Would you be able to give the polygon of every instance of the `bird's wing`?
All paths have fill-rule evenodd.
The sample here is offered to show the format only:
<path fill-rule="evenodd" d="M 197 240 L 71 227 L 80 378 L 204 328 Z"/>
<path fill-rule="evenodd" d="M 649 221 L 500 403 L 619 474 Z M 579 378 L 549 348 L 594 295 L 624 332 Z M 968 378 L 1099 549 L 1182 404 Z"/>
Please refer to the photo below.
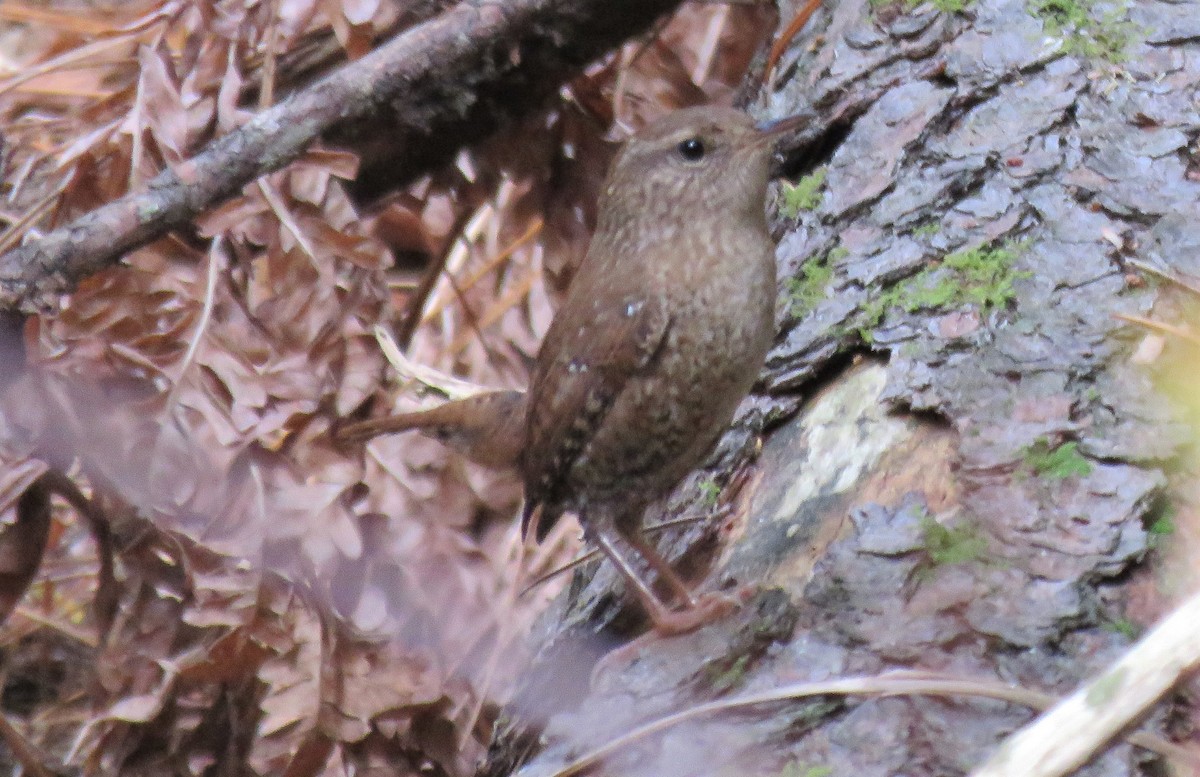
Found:
<path fill-rule="evenodd" d="M 543 503 L 555 508 L 569 471 L 630 379 L 653 364 L 672 322 L 663 300 L 632 293 L 605 304 L 598 300 L 591 305 L 567 306 L 563 309 L 577 314 L 557 317 L 546 336 L 532 381 L 527 414 L 527 437 L 523 468 L 526 501 L 525 526 L 536 507 Z M 539 535 L 549 527 L 544 519 L 539 527 Z"/>

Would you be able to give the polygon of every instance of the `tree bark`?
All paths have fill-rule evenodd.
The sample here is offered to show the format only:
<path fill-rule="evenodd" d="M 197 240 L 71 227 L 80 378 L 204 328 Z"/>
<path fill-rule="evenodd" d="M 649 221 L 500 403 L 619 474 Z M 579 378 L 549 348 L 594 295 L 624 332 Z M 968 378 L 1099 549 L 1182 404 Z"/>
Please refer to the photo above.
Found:
<path fill-rule="evenodd" d="M 1144 282 L 1135 260 L 1176 276 L 1200 275 L 1200 185 L 1197 168 L 1200 19 L 1194 5 L 1136 0 L 1124 11 L 1086 10 L 1070 20 L 1046 4 L 985 0 L 959 11 L 853 1 L 826 6 L 793 45 L 756 107 L 777 116 L 808 110 L 829 127 L 848 99 L 872 96 L 831 139 L 818 205 L 779 218 L 782 331 L 760 387 L 709 467 L 682 486 L 667 512 L 716 512 L 697 484 L 744 470 L 730 516 L 678 531 L 664 543 L 678 563 L 715 587 L 750 587 L 749 602 L 739 613 L 691 634 L 607 652 L 641 628 L 603 564 L 581 575 L 531 640 L 540 656 L 508 713 L 485 774 L 562 774 L 575 757 L 650 719 L 723 696 L 803 681 L 912 668 L 1064 695 L 1118 657 L 1168 598 L 1153 575 L 1180 574 L 1147 533 L 1173 499 L 1176 531 L 1188 531 L 1195 506 L 1167 487 L 1162 467 L 1178 457 L 1188 437 L 1131 353 L 1139 337 L 1113 314 L 1169 315 L 1177 292 Z M 931 694 L 855 700 L 834 696 L 690 722 L 627 745 L 607 761 L 606 773 L 659 775 L 705 773 L 912 775 L 964 773 L 985 761 L 1005 735 L 1034 714 L 1017 703 Z M 1142 775 L 1148 753 L 1119 743 L 1091 760 L 1080 775 Z M 753 466 L 754 435 L 764 429 L 765 445 Z M 1152 714 L 1147 725 L 1161 728 L 1170 704 Z"/>

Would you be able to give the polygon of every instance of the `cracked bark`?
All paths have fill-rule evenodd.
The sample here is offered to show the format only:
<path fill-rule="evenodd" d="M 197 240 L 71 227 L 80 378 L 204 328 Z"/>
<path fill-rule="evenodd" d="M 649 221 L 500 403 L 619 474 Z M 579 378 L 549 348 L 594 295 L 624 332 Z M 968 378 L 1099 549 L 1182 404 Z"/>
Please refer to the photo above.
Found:
<path fill-rule="evenodd" d="M 712 476 L 721 484 L 753 458 L 755 433 L 768 430 L 734 517 L 677 531 L 663 543 L 682 566 L 708 574 L 708 586 L 753 585 L 762 591 L 740 614 L 688 636 L 644 642 L 609 659 L 592 679 L 596 660 L 638 628 L 604 565 L 582 574 L 530 639 L 539 656 L 507 714 L 485 774 L 549 774 L 577 755 L 646 719 L 724 694 L 825 677 L 913 668 L 1012 682 L 1063 695 L 1121 653 L 1131 640 L 1110 626 L 1137 597 L 1166 597 L 1149 579 L 1167 570 L 1145 532 L 1168 494 L 1162 468 L 1177 458 L 1187 438 L 1130 354 L 1137 338 L 1112 313 L 1169 315 L 1173 296 L 1129 275 L 1132 257 L 1181 275 L 1200 275 L 1200 198 L 1195 145 L 1200 133 L 1200 18 L 1184 4 L 1136 0 L 1112 31 L 1095 25 L 1058 34 L 1019 0 L 983 0 L 959 15 L 897 5 L 873 9 L 863 0 L 823 8 L 792 48 L 756 109 L 775 116 L 810 110 L 817 126 L 844 125 L 827 159 L 821 204 L 780 222 L 781 334 L 759 387 L 707 470 L 683 485 L 666 512 L 709 511 L 697 483 Z M 783 705 L 756 715 L 690 724 L 631 747 L 606 769 L 620 774 L 776 773 L 793 763 L 800 774 L 962 774 L 985 760 L 1005 734 L 1032 717 L 1031 711 L 993 701 L 914 697 Z M 1001 258 L 1012 299 L 989 307 L 966 293 L 932 302 L 926 292 L 987 286 L 954 256 Z M 1083 767 L 1085 775 L 1143 775 L 1148 754 L 1118 743 Z M 1112 60 L 1069 54 L 1113 31 L 1129 38 Z M 814 305 L 799 302 L 815 277 L 821 285 Z M 1161 705 L 1148 724 L 1161 727 L 1167 708 Z"/>

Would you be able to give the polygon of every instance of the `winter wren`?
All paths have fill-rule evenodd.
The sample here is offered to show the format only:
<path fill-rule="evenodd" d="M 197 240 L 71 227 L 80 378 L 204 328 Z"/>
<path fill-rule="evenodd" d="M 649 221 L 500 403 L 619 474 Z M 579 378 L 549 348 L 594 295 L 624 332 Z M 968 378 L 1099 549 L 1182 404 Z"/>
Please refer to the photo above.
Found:
<path fill-rule="evenodd" d="M 495 458 L 493 451 L 515 451 L 509 462 L 520 467 L 525 483 L 525 522 L 537 513 L 541 530 L 564 511 L 575 511 L 589 536 L 614 563 L 661 633 L 676 633 L 697 627 L 729 604 L 718 595 L 698 599 L 642 534 L 643 512 L 704 460 L 754 382 L 773 338 L 776 289 L 774 250 L 765 215 L 765 202 L 777 137 L 796 125 L 788 120 L 760 130 L 744 112 L 709 106 L 678 111 L 646 127 L 625 143 L 613 162 L 601 194 L 597 231 L 540 348 L 523 408 L 524 434 L 513 432 L 512 423 L 481 417 L 492 404 L 511 417 L 523 404 L 510 393 L 498 401 L 465 400 L 458 421 L 470 434 L 456 432 L 451 424 L 454 404 L 427 412 L 443 414 L 435 423 L 407 425 L 431 428 L 472 456 L 472 444 L 480 442 L 476 458 Z M 651 588 L 636 558 L 639 554 L 673 592 L 678 608 L 669 607 Z M 482 444 L 477 430 L 502 430 L 512 440 Z"/>

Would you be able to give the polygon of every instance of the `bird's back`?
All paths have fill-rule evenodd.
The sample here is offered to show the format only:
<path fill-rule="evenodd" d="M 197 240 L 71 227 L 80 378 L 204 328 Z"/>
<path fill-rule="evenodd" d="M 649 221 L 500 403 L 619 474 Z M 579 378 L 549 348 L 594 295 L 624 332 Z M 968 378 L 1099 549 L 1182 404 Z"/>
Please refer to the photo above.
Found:
<path fill-rule="evenodd" d="M 543 503 L 552 511 L 605 509 L 620 515 L 633 514 L 670 489 L 703 458 L 756 378 L 773 333 L 775 286 L 773 249 L 764 214 L 770 148 L 743 113 L 707 110 L 682 112 L 647 129 L 623 147 L 603 188 L 598 231 L 539 352 L 530 388 L 523 467 L 528 511 Z"/>

